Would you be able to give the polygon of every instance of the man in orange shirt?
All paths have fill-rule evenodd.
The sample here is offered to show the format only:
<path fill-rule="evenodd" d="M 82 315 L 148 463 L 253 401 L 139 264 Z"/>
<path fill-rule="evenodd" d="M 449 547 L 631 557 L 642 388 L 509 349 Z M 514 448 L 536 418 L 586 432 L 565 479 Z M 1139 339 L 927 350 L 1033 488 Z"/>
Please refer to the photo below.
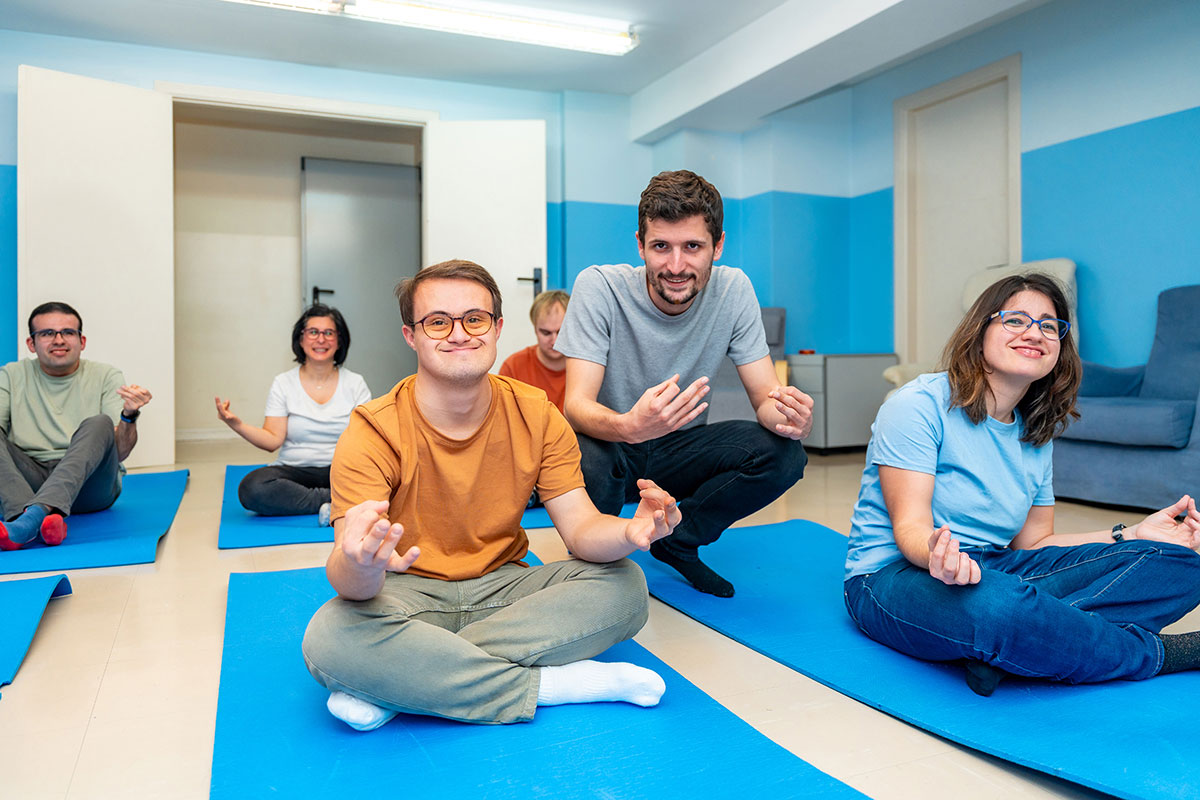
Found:
<path fill-rule="evenodd" d="M 535 299 L 530 310 L 530 317 L 535 329 L 537 343 L 514 353 L 504 361 L 499 371 L 500 375 L 514 378 L 530 385 L 543 389 L 552 403 L 562 412 L 564 403 L 566 375 L 566 357 L 554 349 L 558 333 L 564 318 L 570 295 L 562 290 L 549 290 L 540 293 Z"/>
<path fill-rule="evenodd" d="M 634 636 L 648 616 L 645 576 L 625 556 L 668 535 L 682 518 L 673 498 L 649 480 L 641 482 L 641 502 L 632 521 L 600 514 L 585 492 L 576 438 L 563 417 L 542 393 L 512 379 L 490 375 L 502 322 L 499 288 L 487 271 L 472 262 L 452 261 L 430 266 L 397 287 L 406 341 L 417 353 L 418 371 L 385 395 L 357 408 L 338 444 L 331 469 L 334 548 L 327 562 L 327 577 L 338 594 L 316 613 L 306 632 L 302 648 L 310 673 L 331 692 L 328 707 L 333 714 L 360 731 L 379 727 L 400 711 L 482 723 L 530 721 L 538 705 L 604 701 L 656 705 L 666 686 L 656 673 L 634 665 L 587 660 L 614 644 Z M 537 567 L 524 565 L 528 541 L 519 523 L 527 499 L 535 486 L 573 558 Z"/>

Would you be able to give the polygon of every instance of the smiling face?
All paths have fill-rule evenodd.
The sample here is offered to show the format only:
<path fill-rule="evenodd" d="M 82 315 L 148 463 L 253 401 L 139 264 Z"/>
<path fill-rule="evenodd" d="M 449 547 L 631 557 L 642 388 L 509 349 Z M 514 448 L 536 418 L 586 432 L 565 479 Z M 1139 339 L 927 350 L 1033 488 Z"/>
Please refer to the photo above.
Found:
<path fill-rule="evenodd" d="M 467 279 L 431 279 L 420 283 L 413 296 L 413 317 L 417 322 L 411 327 L 403 326 L 404 339 L 417 351 L 418 374 L 449 383 L 462 385 L 473 384 L 484 378 L 496 361 L 496 344 L 503 323 L 503 319 L 495 319 L 487 332 L 476 336 L 466 333 L 461 320 L 456 320 L 449 335 L 443 339 L 433 339 L 425 333 L 419 322 L 435 312 L 457 318 L 473 310 L 493 311 L 492 294 L 481 284 Z"/>
<path fill-rule="evenodd" d="M 42 370 L 48 375 L 59 377 L 71 374 L 78 368 L 81 354 L 86 345 L 86 338 L 79 331 L 81 326 L 80 321 L 75 315 L 59 312 L 50 312 L 36 315 L 32 321 L 32 327 L 35 333 L 44 330 L 52 330 L 59 331 L 69 329 L 76 331 L 77 335 L 69 336 L 57 335 L 48 339 L 35 335 L 26 339 L 28 349 L 35 354 Z"/>
<path fill-rule="evenodd" d="M 300 344 L 306 358 L 306 363 L 314 363 L 318 364 L 333 361 L 338 347 L 337 327 L 333 318 L 326 316 L 309 317 L 304 324 L 304 332 L 301 337 Z M 313 329 L 323 333 L 315 338 L 311 338 L 306 332 Z M 332 332 L 332 335 L 325 335 L 326 332 Z"/>
<path fill-rule="evenodd" d="M 1059 339 L 1045 337 L 1037 324 L 1032 325 L 1022 332 L 1014 334 L 1005 329 L 998 316 L 989 323 L 984 333 L 983 358 L 989 370 L 988 381 L 996 389 L 998 380 L 1010 385 L 1023 384 L 1027 386 L 1048 375 L 1057 363 L 1061 347 Z M 1037 291 L 1024 290 L 1010 297 L 1003 305 L 1003 310 L 1023 312 L 1035 320 L 1057 318 L 1053 302 L 1045 295 Z"/>
<path fill-rule="evenodd" d="M 725 234 L 715 244 L 702 215 L 695 215 L 675 222 L 658 219 L 647 220 L 644 238 L 638 238 L 639 252 L 645 263 L 647 284 L 651 300 L 658 309 L 669 315 L 680 314 L 687 310 L 699 292 L 705 288 L 711 276 L 714 261 L 721 256 Z"/>

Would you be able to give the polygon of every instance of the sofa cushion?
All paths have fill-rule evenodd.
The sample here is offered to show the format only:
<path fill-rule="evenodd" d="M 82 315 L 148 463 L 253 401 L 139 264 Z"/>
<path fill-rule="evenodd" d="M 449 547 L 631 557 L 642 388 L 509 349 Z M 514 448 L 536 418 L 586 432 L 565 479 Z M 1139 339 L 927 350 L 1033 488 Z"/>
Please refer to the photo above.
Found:
<path fill-rule="evenodd" d="M 1193 401 L 1114 397 L 1079 397 L 1077 408 L 1082 416 L 1069 425 L 1062 438 L 1139 446 L 1156 446 L 1182 448 L 1188 444 L 1197 404 Z"/>

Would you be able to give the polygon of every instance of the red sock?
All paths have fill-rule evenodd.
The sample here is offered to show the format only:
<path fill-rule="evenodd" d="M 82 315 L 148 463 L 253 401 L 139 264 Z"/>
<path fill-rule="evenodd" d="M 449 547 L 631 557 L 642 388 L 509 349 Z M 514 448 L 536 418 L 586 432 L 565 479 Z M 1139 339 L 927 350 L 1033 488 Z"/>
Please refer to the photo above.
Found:
<path fill-rule="evenodd" d="M 13 541 L 9 538 L 7 529 L 1 521 L 0 523 L 0 550 L 7 551 L 17 550 L 21 548 L 22 544 Z"/>
<path fill-rule="evenodd" d="M 60 514 L 53 513 L 47 515 L 40 526 L 40 533 L 43 540 L 48 546 L 55 546 L 60 544 L 65 539 L 67 530 L 66 522 Z"/>

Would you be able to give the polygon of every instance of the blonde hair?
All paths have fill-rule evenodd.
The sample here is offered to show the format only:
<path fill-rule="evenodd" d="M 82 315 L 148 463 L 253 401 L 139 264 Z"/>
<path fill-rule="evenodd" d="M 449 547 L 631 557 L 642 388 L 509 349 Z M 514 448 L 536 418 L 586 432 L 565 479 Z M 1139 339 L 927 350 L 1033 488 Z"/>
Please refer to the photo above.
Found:
<path fill-rule="evenodd" d="M 534 300 L 530 310 L 530 320 L 536 326 L 538 317 L 552 306 L 556 304 L 561 305 L 564 311 L 566 310 L 570 297 L 568 292 L 561 290 L 548 290 L 540 293 Z"/>

